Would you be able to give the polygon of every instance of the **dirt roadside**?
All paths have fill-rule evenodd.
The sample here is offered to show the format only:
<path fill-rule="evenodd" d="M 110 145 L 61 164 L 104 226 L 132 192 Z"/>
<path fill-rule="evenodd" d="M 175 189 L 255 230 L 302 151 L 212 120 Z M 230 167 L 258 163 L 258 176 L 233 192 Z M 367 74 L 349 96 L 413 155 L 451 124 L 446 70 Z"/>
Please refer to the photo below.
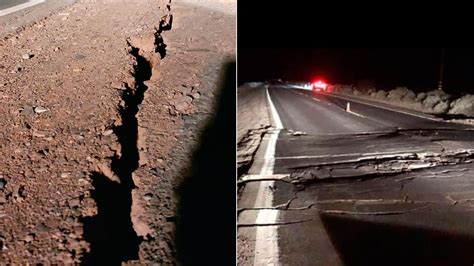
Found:
<path fill-rule="evenodd" d="M 174 237 L 177 207 L 180 199 L 177 190 L 192 166 L 189 157 L 199 145 L 200 130 L 213 112 L 223 68 L 228 61 L 235 60 L 235 1 L 207 1 L 227 12 L 193 5 L 184 1 L 102 1 L 83 1 L 76 3 L 16 33 L 9 34 L 0 41 L 0 204 L 0 264 L 51 263 L 106 263 L 176 264 L 176 250 Z"/>
<path fill-rule="evenodd" d="M 237 146 L 237 157 L 238 175 L 239 177 L 247 172 L 253 162 L 253 158 L 260 144 L 264 134 L 271 128 L 271 120 L 267 106 L 266 86 L 262 83 L 246 83 L 238 88 L 238 113 Z"/>

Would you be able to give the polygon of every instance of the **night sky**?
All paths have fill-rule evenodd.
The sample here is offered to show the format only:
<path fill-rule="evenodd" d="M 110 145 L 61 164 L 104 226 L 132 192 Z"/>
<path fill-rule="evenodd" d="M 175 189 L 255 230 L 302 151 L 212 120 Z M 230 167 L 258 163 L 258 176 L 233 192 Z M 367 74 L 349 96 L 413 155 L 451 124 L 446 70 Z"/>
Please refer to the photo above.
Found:
<path fill-rule="evenodd" d="M 416 91 L 420 91 L 437 88 L 439 78 L 441 55 L 441 48 L 302 48 L 298 49 L 270 48 L 243 48 L 238 50 L 238 76 L 239 84 L 249 81 L 262 81 L 277 78 L 292 81 L 310 81 L 318 77 L 324 78 L 328 83 L 356 83 L 361 80 L 372 80 L 378 88 L 391 89 L 397 86 L 405 86 Z M 474 48 L 445 48 L 444 73 L 444 83 L 445 91 L 452 93 L 474 92 Z"/>

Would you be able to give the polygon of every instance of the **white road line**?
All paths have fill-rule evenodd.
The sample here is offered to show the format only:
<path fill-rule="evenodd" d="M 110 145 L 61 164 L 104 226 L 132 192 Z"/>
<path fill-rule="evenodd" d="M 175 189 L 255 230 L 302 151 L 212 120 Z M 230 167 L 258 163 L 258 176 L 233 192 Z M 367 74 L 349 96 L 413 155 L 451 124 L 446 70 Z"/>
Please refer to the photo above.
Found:
<path fill-rule="evenodd" d="M 288 177 L 290 175 L 286 174 L 280 174 L 267 176 L 263 177 L 260 175 L 255 175 L 249 174 L 251 175 L 246 175 L 241 178 L 242 181 L 255 181 L 264 179 L 273 180 L 277 179 L 282 180 Z"/>
<path fill-rule="evenodd" d="M 278 238 L 278 226 L 265 226 L 256 228 L 256 238 L 254 252 L 254 265 L 260 266 L 273 265 L 280 265 L 279 261 Z M 264 162 L 259 176 L 264 176 L 273 175 L 273 169 L 275 161 L 275 152 L 276 144 L 280 130 L 283 129 L 282 123 L 271 99 L 267 88 L 265 89 L 273 123 L 276 129 L 271 135 L 268 141 L 264 158 Z M 272 207 L 273 201 L 273 193 L 272 189 L 274 185 L 274 181 L 265 181 L 260 182 L 254 207 Z M 257 214 L 256 224 L 268 224 L 277 223 L 279 212 L 278 210 L 259 210 Z"/>
<path fill-rule="evenodd" d="M 45 0 L 29 0 L 28 2 L 18 5 L 8 8 L 1 10 L 0 11 L 0 17 L 3 16 L 13 13 L 26 8 L 31 7 L 38 4 L 45 2 Z"/>
<path fill-rule="evenodd" d="M 341 99 L 348 101 L 356 102 L 362 104 L 370 106 L 387 110 L 391 111 L 405 114 L 413 116 L 420 118 L 441 122 L 439 121 L 441 120 L 437 119 L 428 117 L 416 114 L 403 111 L 399 110 L 397 110 L 382 106 L 359 101 L 354 99 L 350 98 L 343 97 L 338 95 L 339 96 L 329 93 L 325 95 L 327 95 L 331 97 L 333 97 Z"/>
<path fill-rule="evenodd" d="M 316 98 L 300 92 L 296 92 L 297 93 L 301 95 L 309 98 L 318 102 L 320 102 L 320 100 Z M 296 91 L 291 90 L 290 91 L 294 92 Z"/>
<path fill-rule="evenodd" d="M 348 111 L 347 112 L 354 115 L 355 115 L 359 117 L 361 117 L 365 118 L 366 117 L 362 115 L 357 113 L 350 110 Z"/>
<path fill-rule="evenodd" d="M 278 129 L 283 129 L 283 126 L 279 116 L 273 103 L 270 96 L 268 91 L 268 87 L 267 86 L 266 93 L 270 108 L 273 122 L 275 123 L 275 127 Z"/>

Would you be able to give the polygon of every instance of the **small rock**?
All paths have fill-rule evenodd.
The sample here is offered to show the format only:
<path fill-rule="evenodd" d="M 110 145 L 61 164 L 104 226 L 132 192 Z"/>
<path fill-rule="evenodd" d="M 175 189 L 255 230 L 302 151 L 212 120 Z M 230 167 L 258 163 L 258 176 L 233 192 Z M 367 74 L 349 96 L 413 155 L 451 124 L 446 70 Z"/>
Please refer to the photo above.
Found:
<path fill-rule="evenodd" d="M 183 85 L 182 85 L 178 88 L 178 92 L 179 90 L 183 95 L 187 95 L 191 93 L 192 89 L 191 87 L 188 88 L 187 86 Z"/>
<path fill-rule="evenodd" d="M 26 235 L 24 239 L 25 242 L 28 243 L 32 242 L 34 240 L 35 236 L 35 235 L 34 233 L 30 233 Z"/>
<path fill-rule="evenodd" d="M 47 132 L 45 131 L 34 131 L 32 135 L 35 137 L 39 137 L 41 138 L 46 136 L 47 134 Z"/>
<path fill-rule="evenodd" d="M 121 182 L 119 177 L 110 169 L 110 167 L 103 163 L 99 163 L 95 165 L 95 170 L 108 178 L 109 178 L 109 180 L 119 183 Z"/>
<path fill-rule="evenodd" d="M 61 178 L 65 178 L 69 177 L 69 173 L 65 172 L 63 173 L 61 173 L 60 176 Z"/>
<path fill-rule="evenodd" d="M 80 199 L 76 198 L 77 199 L 72 199 L 68 201 L 68 203 L 69 207 L 74 208 L 79 206 L 80 204 Z"/>
<path fill-rule="evenodd" d="M 39 106 L 35 107 L 34 108 L 34 112 L 38 114 L 43 113 L 49 111 L 49 110 L 43 107 Z"/>
<path fill-rule="evenodd" d="M 56 52 L 60 50 L 61 48 L 59 47 L 55 47 L 54 50 Z"/>
<path fill-rule="evenodd" d="M 177 112 L 173 109 L 170 108 L 169 110 L 169 114 L 173 116 L 176 116 L 177 114 Z"/>
<path fill-rule="evenodd" d="M 70 128 L 70 130 L 69 130 L 71 134 L 76 135 L 80 135 L 82 134 L 82 130 L 79 128 L 77 128 L 73 127 L 75 128 Z"/>
<path fill-rule="evenodd" d="M 119 90 L 126 90 L 127 88 L 126 89 L 126 84 L 123 82 L 112 82 L 111 85 L 112 88 Z"/>
<path fill-rule="evenodd" d="M 73 139 L 79 143 L 83 143 L 85 138 L 83 135 L 72 135 Z"/>
<path fill-rule="evenodd" d="M 74 229 L 74 234 L 77 235 L 83 235 L 83 227 L 81 226 L 74 226 L 73 231 Z"/>
<path fill-rule="evenodd" d="M 176 101 L 174 105 L 174 106 L 177 111 L 182 113 L 188 110 L 193 100 L 192 98 L 188 96 L 184 96 L 177 100 Z"/>
<path fill-rule="evenodd" d="M 25 54 L 24 55 L 23 53 L 22 58 L 26 60 L 27 59 L 29 59 L 33 57 L 33 55 L 28 53 Z"/>
<path fill-rule="evenodd" d="M 113 134 L 114 131 L 111 129 L 107 129 L 109 130 L 105 130 L 102 134 L 104 136 L 108 136 L 112 134 Z"/>
<path fill-rule="evenodd" d="M 143 198 L 144 200 L 148 201 L 152 199 L 153 195 L 152 193 L 146 193 Z"/>
<path fill-rule="evenodd" d="M 13 72 L 16 73 L 20 72 L 24 70 L 23 66 L 19 65 L 16 65 Z"/>
<path fill-rule="evenodd" d="M 152 174 L 159 177 L 162 176 L 163 176 L 164 170 L 161 168 L 157 167 L 150 170 L 151 175 Z"/>
<path fill-rule="evenodd" d="M 191 97 L 194 99 L 199 99 L 200 97 L 200 93 L 199 92 L 195 92 L 191 94 Z"/>
<path fill-rule="evenodd" d="M 149 80 L 145 81 L 144 80 L 143 84 L 148 87 L 151 88 L 149 87 L 153 87 L 153 82 Z"/>

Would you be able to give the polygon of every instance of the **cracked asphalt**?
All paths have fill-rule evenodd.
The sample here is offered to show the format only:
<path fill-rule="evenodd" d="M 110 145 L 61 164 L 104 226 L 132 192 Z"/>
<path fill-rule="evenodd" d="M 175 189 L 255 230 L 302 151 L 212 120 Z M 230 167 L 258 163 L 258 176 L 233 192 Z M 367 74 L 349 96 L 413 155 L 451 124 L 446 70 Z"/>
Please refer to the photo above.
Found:
<path fill-rule="evenodd" d="M 248 172 L 238 181 L 241 188 L 238 217 L 239 223 L 239 265 L 258 265 L 270 260 L 268 252 L 262 252 L 268 257 L 258 258 L 260 251 L 254 248 L 263 241 L 255 236 L 258 230 L 274 230 L 277 236 L 272 240 L 264 240 L 265 246 L 275 240 L 278 246 L 277 261 L 282 265 L 469 265 L 474 262 L 470 247 L 474 242 L 474 180 L 472 128 L 468 126 L 444 122 L 357 103 L 351 101 L 351 112 L 346 112 L 347 101 L 328 95 L 299 90 L 269 87 L 269 94 L 284 128 L 280 131 L 267 130 Z M 272 134 L 278 134 L 273 160 L 273 175 L 261 176 L 261 169 L 268 160 L 267 146 Z M 259 183 L 272 181 L 263 194 L 272 198 L 270 205 L 263 205 L 259 198 Z M 277 212 L 277 219 L 271 224 L 260 223 L 257 218 L 262 212 Z"/>

